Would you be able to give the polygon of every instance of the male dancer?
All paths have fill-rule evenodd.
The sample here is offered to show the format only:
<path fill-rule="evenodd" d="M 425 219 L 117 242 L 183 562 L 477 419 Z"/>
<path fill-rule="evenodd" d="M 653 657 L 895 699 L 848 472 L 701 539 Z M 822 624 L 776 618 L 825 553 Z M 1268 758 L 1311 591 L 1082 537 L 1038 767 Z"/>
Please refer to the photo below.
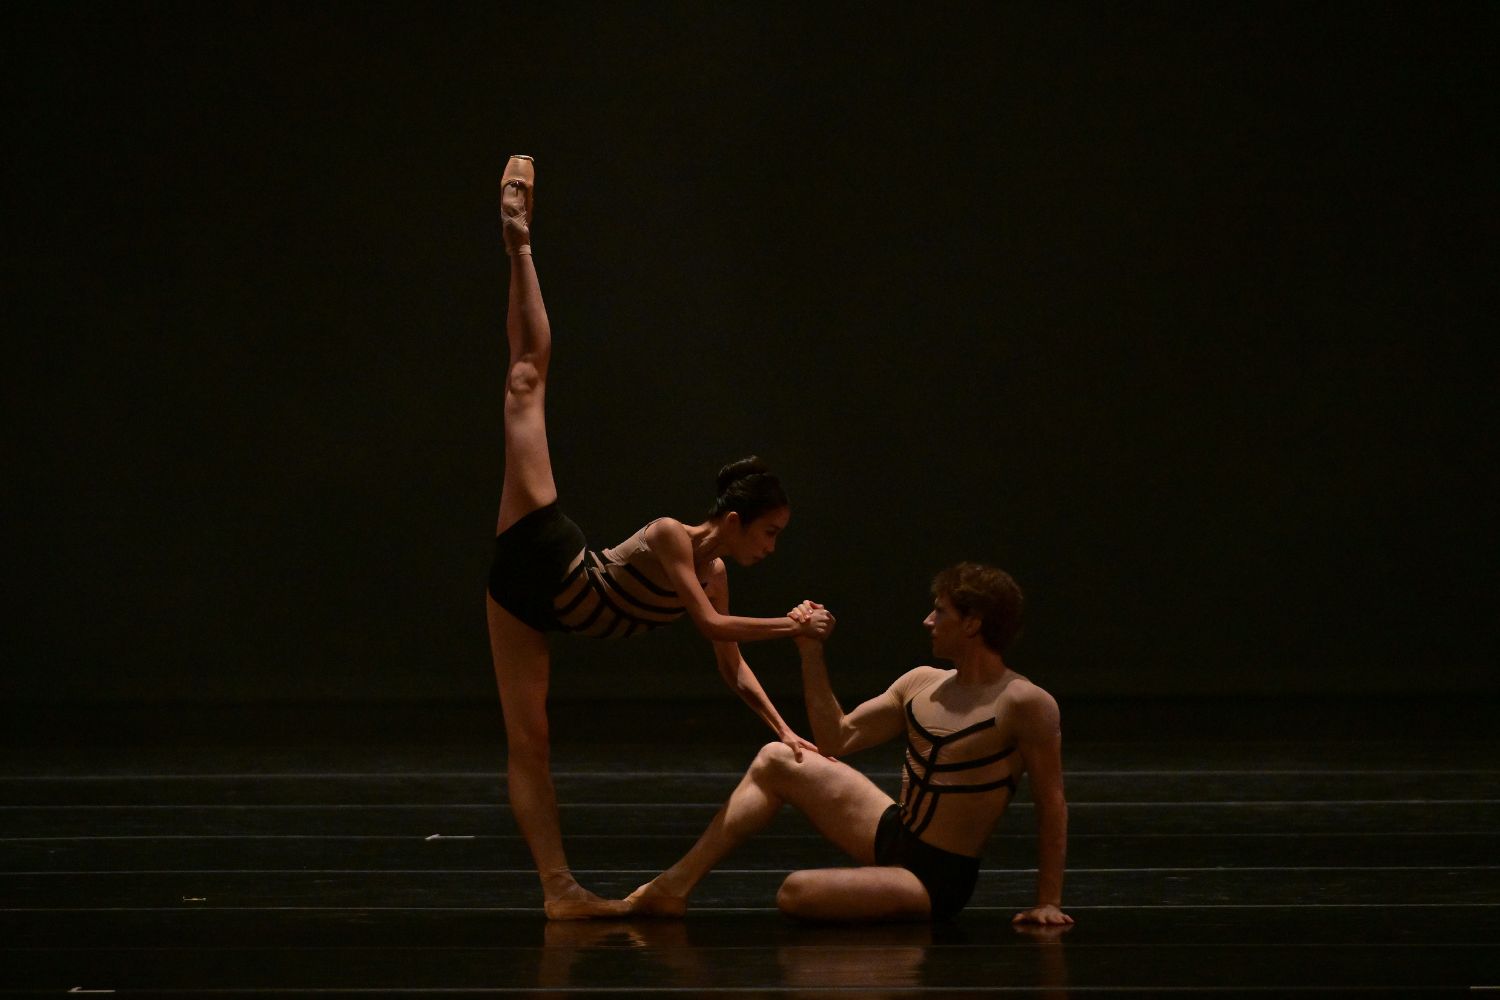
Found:
<path fill-rule="evenodd" d="M 998 569 L 965 562 L 941 572 L 933 582 L 934 608 L 925 620 L 935 656 L 953 662 L 954 670 L 922 665 L 899 678 L 885 693 L 844 714 L 830 686 L 823 651 L 824 637 L 799 636 L 805 696 L 815 740 L 823 752 L 837 757 L 906 735 L 907 745 L 900 804 L 847 764 L 808 753 L 799 762 L 785 743 L 767 744 L 697 843 L 679 862 L 626 898 L 628 913 L 676 917 L 685 911 L 687 896 L 706 874 L 744 840 L 769 824 L 785 801 L 805 813 L 823 835 L 854 858 L 860 867 L 795 871 L 782 883 L 776 903 L 789 916 L 821 920 L 941 919 L 953 916 L 968 902 L 978 874 L 980 848 L 1008 806 L 1021 774 L 1029 774 L 1038 819 L 1039 863 L 1036 906 L 1015 915 L 1014 922 L 1059 925 L 1074 922 L 1060 908 L 1066 845 L 1067 810 L 1063 790 L 1059 713 L 1053 697 L 1005 664 L 1003 651 L 1019 630 L 1023 600 L 1015 581 Z M 803 603 L 793 617 L 832 625 L 832 616 L 817 604 Z"/>

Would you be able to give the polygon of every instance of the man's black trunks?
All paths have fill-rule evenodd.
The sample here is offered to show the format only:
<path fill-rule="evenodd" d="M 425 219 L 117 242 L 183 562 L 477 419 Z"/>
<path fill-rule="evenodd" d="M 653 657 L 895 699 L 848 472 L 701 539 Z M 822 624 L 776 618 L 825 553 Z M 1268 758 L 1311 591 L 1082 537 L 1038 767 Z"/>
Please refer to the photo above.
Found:
<path fill-rule="evenodd" d="M 933 920 L 947 919 L 958 913 L 970 899 L 977 880 L 981 859 L 961 855 L 928 845 L 908 830 L 902 822 L 900 806 L 892 804 L 882 815 L 875 836 L 875 861 L 877 865 L 902 867 L 912 872 L 926 888 L 930 898 Z"/>

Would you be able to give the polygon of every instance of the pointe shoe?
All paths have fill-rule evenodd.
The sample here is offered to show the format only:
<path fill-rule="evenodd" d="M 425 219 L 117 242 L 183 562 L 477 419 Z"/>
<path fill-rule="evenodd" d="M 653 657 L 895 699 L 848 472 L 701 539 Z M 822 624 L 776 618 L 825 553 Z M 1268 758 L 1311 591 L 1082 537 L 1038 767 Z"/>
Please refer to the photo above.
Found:
<path fill-rule="evenodd" d="M 533 157 L 523 154 L 517 154 L 510 157 L 502 177 L 502 189 L 512 183 L 518 184 L 524 192 L 526 220 L 529 224 L 533 210 L 533 193 L 535 181 L 535 170 Z"/>
<path fill-rule="evenodd" d="M 529 229 L 534 210 L 534 190 L 535 174 L 534 161 L 530 156 L 517 154 L 510 157 L 502 177 L 502 198 L 501 213 L 507 253 L 530 253 L 529 240 Z M 509 197 L 512 185 L 516 188 L 521 198 Z"/>

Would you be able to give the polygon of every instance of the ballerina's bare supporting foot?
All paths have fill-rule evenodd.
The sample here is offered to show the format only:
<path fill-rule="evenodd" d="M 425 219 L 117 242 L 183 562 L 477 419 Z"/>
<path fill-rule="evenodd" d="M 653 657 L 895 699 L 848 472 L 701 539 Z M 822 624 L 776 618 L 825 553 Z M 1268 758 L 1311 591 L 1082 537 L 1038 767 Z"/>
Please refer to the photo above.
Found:
<path fill-rule="evenodd" d="M 626 901 L 604 899 L 574 883 L 571 889 L 560 896 L 546 899 L 544 906 L 545 915 L 550 920 L 578 920 L 626 916 L 630 914 Z"/>

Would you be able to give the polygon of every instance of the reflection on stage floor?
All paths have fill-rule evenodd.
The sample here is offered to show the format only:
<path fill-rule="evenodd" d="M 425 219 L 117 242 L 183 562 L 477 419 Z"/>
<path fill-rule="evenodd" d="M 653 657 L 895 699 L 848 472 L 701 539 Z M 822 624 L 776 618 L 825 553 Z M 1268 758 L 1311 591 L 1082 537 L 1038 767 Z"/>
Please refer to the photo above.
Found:
<path fill-rule="evenodd" d="M 863 927 L 796 924 L 774 910 L 775 889 L 788 870 L 845 862 L 790 810 L 704 882 L 685 920 L 545 922 L 528 856 L 504 801 L 502 734 L 489 706 L 185 713 L 193 718 L 63 708 L 11 720 L 0 784 L 1 994 L 46 996 L 97 990 L 122 995 L 252 996 L 260 994 L 827 997 L 1186 995 L 1500 995 L 1500 741 L 1485 727 L 1495 705 L 1430 705 L 1425 727 L 1389 728 L 1390 705 L 1323 706 L 1318 728 L 1279 723 L 1306 706 L 1136 703 L 1074 706 L 1065 750 L 1071 823 L 1067 908 L 1079 922 L 1061 933 L 1016 929 L 1009 917 L 1028 902 L 1034 874 L 1031 810 L 1023 790 L 992 843 L 972 906 L 951 923 Z M 633 732 L 560 733 L 553 762 L 571 859 L 583 882 L 605 895 L 624 894 L 666 866 L 693 841 L 762 741 L 754 727 L 714 706 L 637 707 L 674 740 L 648 742 Z M 892 789 L 894 761 L 874 750 L 851 761 Z"/>

